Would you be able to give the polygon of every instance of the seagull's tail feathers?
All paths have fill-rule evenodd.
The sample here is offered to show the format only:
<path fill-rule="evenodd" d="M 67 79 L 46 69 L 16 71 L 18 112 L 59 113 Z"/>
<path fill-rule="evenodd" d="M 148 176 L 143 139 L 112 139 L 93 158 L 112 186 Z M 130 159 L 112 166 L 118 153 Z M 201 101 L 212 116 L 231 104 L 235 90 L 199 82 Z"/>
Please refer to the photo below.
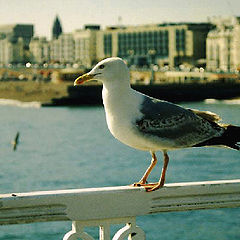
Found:
<path fill-rule="evenodd" d="M 226 146 L 237 150 L 240 150 L 240 127 L 238 126 L 228 125 L 226 128 L 226 129 L 222 136 L 221 136 Z"/>
<path fill-rule="evenodd" d="M 236 150 L 240 150 L 240 128 L 239 126 L 227 125 L 226 127 L 225 125 L 225 130 L 222 135 L 218 137 L 214 137 L 210 139 L 195 145 L 194 146 L 194 147 L 209 146 L 225 146 Z"/>

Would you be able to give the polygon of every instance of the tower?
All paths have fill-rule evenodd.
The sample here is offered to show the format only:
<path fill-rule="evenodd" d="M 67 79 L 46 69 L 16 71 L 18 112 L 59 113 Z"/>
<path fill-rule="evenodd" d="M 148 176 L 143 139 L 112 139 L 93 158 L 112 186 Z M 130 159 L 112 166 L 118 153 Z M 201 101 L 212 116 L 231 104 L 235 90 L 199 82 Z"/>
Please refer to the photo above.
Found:
<path fill-rule="evenodd" d="M 62 31 L 62 29 L 60 21 L 57 15 L 56 18 L 55 18 L 52 30 L 52 39 L 58 39 L 59 35 L 61 35 Z"/>

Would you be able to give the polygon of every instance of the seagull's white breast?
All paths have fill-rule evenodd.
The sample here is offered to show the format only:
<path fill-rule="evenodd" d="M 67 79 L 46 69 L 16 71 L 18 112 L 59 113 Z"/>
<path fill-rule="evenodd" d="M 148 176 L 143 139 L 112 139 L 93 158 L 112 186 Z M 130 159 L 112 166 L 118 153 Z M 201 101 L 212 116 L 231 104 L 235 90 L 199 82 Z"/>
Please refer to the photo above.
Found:
<path fill-rule="evenodd" d="M 142 96 L 136 94 L 132 89 L 128 89 L 122 95 L 121 90 L 116 92 L 111 91 L 107 91 L 107 89 L 103 88 L 103 101 L 106 115 L 106 119 L 108 127 L 113 136 L 125 144 L 132 147 L 143 150 L 148 150 L 146 141 L 138 133 L 135 124 L 136 119 L 142 115 L 139 110 L 138 106 L 142 103 Z"/>

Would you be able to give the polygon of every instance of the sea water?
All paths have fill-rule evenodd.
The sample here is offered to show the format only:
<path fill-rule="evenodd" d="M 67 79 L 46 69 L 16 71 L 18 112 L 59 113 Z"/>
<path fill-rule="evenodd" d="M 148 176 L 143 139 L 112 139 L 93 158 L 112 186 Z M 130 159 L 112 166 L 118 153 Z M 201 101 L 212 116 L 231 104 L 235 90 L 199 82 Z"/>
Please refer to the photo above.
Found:
<path fill-rule="evenodd" d="M 0 124 L 1 128 L 0 143 L 0 193 L 24 192 L 40 190 L 70 189 L 77 188 L 99 187 L 128 185 L 139 180 L 151 161 L 149 153 L 136 150 L 123 145 L 112 137 L 107 128 L 103 107 L 65 107 L 37 108 L 31 105 L 27 108 L 4 105 L 0 105 Z M 240 239 L 240 209 L 218 209 L 216 210 L 207 210 L 183 212 L 164 213 L 153 215 L 137 217 L 137 223 L 146 233 L 148 240 L 197 240 L 233 240 Z M 234 150 L 215 148 L 195 148 L 175 151 L 169 153 L 170 161 L 166 179 L 166 183 L 231 179 L 240 178 L 240 153 Z M 0 240 L 14 239 L 19 240 L 53 240 L 62 239 L 65 233 L 71 229 L 71 222 L 52 222 L 48 223 L 38 223 L 19 225 L 0 226 Z M 181 105 L 185 107 L 211 111 L 221 115 L 223 122 L 240 125 L 240 103 L 233 102 L 215 101 L 214 100 L 198 103 L 186 103 Z M 157 181 L 160 175 L 162 154 L 158 153 L 159 163 L 150 176 L 150 181 Z M 20 142 L 16 151 L 12 150 L 11 142 L 19 130 L 20 134 Z M 97 228 L 86 229 L 97 239 L 98 233 Z"/>

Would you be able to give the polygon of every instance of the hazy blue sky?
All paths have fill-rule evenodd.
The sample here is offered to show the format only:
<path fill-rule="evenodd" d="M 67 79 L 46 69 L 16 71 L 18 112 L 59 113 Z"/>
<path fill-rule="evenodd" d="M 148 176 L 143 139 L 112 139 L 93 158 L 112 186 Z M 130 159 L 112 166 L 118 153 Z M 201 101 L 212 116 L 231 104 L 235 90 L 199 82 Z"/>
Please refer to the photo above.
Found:
<path fill-rule="evenodd" d="M 240 15 L 240 0 L 0 0 L 0 24 L 23 23 L 32 23 L 35 27 L 35 35 L 46 36 L 50 36 L 52 26 L 54 18 L 58 14 L 62 24 L 64 32 L 70 32 L 76 29 L 82 28 L 84 24 L 92 23 L 104 26 L 118 23 L 119 16 L 121 16 L 121 23 L 133 25 L 135 24 L 168 22 L 175 21 L 191 21 L 195 22 L 202 21 L 206 21 L 208 17 L 224 15 L 224 16 L 235 15 Z"/>

